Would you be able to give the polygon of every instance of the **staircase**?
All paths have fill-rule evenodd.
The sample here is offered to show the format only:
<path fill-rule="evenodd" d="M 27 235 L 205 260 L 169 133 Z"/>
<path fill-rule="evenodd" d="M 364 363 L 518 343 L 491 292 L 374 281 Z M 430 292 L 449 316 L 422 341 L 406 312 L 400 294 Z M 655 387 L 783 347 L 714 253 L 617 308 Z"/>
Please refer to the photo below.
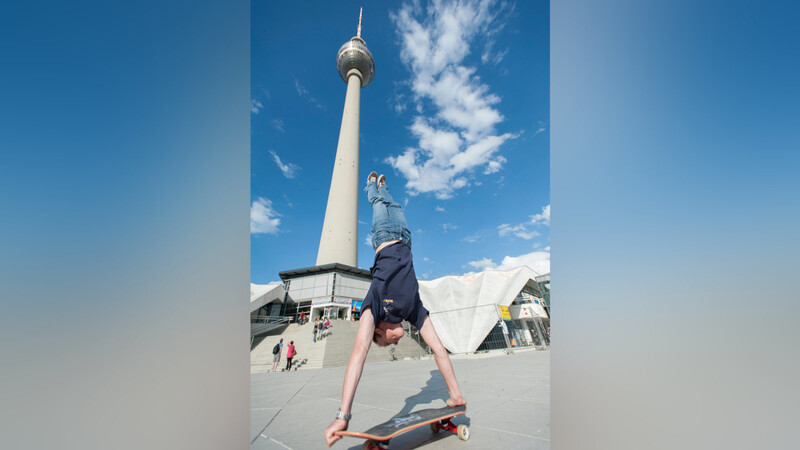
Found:
<path fill-rule="evenodd" d="M 359 322 L 355 321 L 338 320 L 331 323 L 334 326 L 328 330 L 328 335 L 325 339 L 327 343 L 324 356 L 323 367 L 332 367 L 345 366 L 348 364 L 355 341 L 357 333 Z M 366 363 L 385 361 L 389 359 L 388 349 L 379 346 L 373 343 L 367 356 Z"/>
<path fill-rule="evenodd" d="M 282 351 L 281 361 L 278 366 L 279 371 L 286 367 L 286 353 L 289 342 L 293 341 L 298 355 L 294 357 L 292 366 L 294 370 L 315 369 L 322 368 L 325 351 L 325 339 L 313 343 L 313 323 L 307 323 L 301 326 L 294 323 L 285 328 L 281 333 L 265 337 L 250 353 L 251 361 L 251 374 L 269 372 L 272 366 L 273 357 L 272 352 L 273 347 L 283 338 L 284 344 Z"/>
<path fill-rule="evenodd" d="M 300 370 L 347 366 L 357 334 L 359 321 L 333 320 L 325 338 L 313 343 L 313 323 L 307 323 L 301 326 L 295 323 L 289 325 L 278 334 L 267 336 L 251 350 L 251 374 L 269 372 L 272 365 L 272 348 L 278 343 L 280 338 L 284 339 L 281 361 L 278 366 L 278 370 L 285 368 L 286 362 L 285 356 L 288 343 L 294 341 L 298 356 L 293 359 L 293 369 Z M 421 339 L 416 331 L 412 332 L 407 322 L 402 322 L 406 333 L 395 348 L 395 358 L 399 360 L 406 358 L 420 358 L 428 355 L 425 346 L 418 343 Z M 387 361 L 391 359 L 389 347 L 382 347 L 372 343 L 367 358 L 366 363 Z"/>

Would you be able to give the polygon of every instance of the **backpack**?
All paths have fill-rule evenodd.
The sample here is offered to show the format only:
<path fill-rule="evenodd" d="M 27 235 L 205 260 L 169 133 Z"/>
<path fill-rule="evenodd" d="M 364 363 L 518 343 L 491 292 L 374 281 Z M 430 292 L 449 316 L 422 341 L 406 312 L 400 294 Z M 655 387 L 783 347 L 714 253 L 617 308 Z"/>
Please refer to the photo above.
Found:
<path fill-rule="evenodd" d="M 278 354 L 280 351 L 280 343 L 278 343 L 273 349 L 273 355 Z"/>

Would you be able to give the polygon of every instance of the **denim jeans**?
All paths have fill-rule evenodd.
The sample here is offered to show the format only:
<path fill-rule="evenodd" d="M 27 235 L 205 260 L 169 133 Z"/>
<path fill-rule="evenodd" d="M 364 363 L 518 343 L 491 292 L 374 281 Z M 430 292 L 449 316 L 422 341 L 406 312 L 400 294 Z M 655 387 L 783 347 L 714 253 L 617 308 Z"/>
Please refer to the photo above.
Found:
<path fill-rule="evenodd" d="M 411 234 L 401 207 L 398 203 L 393 200 L 385 184 L 381 188 L 377 188 L 376 182 L 369 182 L 365 189 L 369 201 L 373 208 L 372 243 L 374 249 L 385 242 L 393 240 L 401 240 L 411 247 Z"/>

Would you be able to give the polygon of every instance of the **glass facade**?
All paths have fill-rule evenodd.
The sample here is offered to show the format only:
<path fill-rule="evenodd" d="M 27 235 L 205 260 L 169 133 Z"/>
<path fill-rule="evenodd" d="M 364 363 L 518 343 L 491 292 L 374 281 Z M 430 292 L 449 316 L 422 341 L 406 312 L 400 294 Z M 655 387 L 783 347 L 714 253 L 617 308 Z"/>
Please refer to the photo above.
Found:
<path fill-rule="evenodd" d="M 303 311 L 309 319 L 326 317 L 332 319 L 350 319 L 353 313 L 352 306 L 354 301 L 359 302 L 364 298 L 371 282 L 368 277 L 333 270 L 329 272 L 312 274 L 294 277 L 283 282 L 287 295 L 282 315 L 292 317 L 295 322 Z"/>
<path fill-rule="evenodd" d="M 550 316 L 550 273 L 549 273 L 536 277 L 535 280 L 539 286 L 542 294 L 543 305 L 547 312 L 548 316 Z M 549 331 L 549 324 L 548 329 Z"/>
<path fill-rule="evenodd" d="M 549 331 L 549 312 L 545 306 L 544 292 L 537 281 L 537 285 L 528 285 L 520 292 L 508 308 L 512 320 L 502 320 L 500 317 L 476 351 L 503 349 L 511 349 L 521 347 L 549 348 L 550 344 Z M 549 291 L 549 280 L 546 287 Z"/>

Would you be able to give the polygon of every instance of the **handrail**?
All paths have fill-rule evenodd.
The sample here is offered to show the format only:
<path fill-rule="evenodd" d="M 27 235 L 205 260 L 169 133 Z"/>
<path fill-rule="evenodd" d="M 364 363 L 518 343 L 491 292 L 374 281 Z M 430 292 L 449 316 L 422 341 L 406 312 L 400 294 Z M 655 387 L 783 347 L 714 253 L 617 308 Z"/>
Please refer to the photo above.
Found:
<path fill-rule="evenodd" d="M 291 317 L 280 316 L 256 316 L 251 318 L 251 324 L 265 323 L 288 323 L 291 321 Z"/>

